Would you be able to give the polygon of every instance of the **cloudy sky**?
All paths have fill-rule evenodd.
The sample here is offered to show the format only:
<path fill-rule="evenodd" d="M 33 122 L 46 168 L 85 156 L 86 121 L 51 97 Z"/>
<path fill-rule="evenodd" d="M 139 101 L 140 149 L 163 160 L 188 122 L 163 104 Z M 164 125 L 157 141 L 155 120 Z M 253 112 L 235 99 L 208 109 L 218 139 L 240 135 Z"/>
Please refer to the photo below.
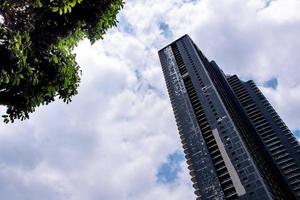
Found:
<path fill-rule="evenodd" d="M 27 121 L 6 125 L 1 122 L 0 131 L 0 199 L 11 200 L 148 200 L 158 199 L 171 200 L 195 199 L 184 160 L 175 123 L 158 58 L 157 51 L 175 39 L 187 33 L 209 59 L 214 59 L 227 74 L 237 74 L 244 80 L 253 79 L 259 86 L 293 132 L 300 137 L 300 69 L 299 65 L 300 33 L 300 0 L 174 0 L 128 0 L 124 8 L 118 15 L 119 25 L 108 32 L 102 40 L 91 46 L 88 41 L 83 41 L 76 50 L 78 63 L 82 66 L 82 80 L 78 95 L 73 98 L 73 102 L 67 105 L 59 101 L 40 108 Z"/>

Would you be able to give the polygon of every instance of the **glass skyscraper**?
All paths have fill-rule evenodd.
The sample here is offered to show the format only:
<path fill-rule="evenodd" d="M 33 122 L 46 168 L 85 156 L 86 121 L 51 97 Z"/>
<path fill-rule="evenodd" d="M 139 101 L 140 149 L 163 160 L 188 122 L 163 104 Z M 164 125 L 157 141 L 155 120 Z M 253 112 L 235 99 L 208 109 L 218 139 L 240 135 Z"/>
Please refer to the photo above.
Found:
<path fill-rule="evenodd" d="M 300 147 L 299 143 L 253 81 L 242 82 L 236 75 L 230 76 L 224 74 L 214 61 L 209 61 L 192 41 L 189 36 L 185 35 L 159 51 L 159 55 L 170 98 L 184 151 L 197 199 L 238 199 L 249 200 L 255 199 L 259 200 L 272 199 L 300 199 Z"/>

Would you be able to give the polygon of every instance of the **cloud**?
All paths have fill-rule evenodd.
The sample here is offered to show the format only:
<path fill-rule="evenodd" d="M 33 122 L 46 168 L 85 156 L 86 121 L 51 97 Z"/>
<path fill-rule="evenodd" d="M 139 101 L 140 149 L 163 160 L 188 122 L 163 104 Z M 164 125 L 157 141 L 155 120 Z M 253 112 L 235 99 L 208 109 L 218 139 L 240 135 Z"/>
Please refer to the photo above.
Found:
<path fill-rule="evenodd" d="M 287 23 L 292 23 L 295 21 L 299 21 L 300 17 L 298 13 L 298 10 L 300 6 L 300 2 L 296 0 L 284 0 L 286 1 L 281 0 L 273 1 L 275 0 L 271 1 L 266 1 L 266 7 L 268 7 L 268 9 L 264 9 L 260 14 L 261 15 L 260 17 L 265 19 L 263 20 L 269 20 L 273 22 L 274 23 L 280 23 L 278 24 Z"/>
<path fill-rule="evenodd" d="M 299 9 L 297 0 L 290 0 L 285 4 L 283 0 L 274 1 L 264 8 L 267 2 L 258 0 L 228 0 L 220 2 L 216 0 L 187 1 L 173 0 L 131 0 L 126 3 L 124 9 L 119 15 L 119 26 L 110 30 L 103 40 L 91 45 L 85 39 L 76 50 L 78 63 L 81 65 L 83 73 L 79 93 L 68 106 L 60 101 L 39 108 L 29 121 L 0 126 L 0 187 L 1 197 L 14 200 L 25 199 L 69 199 L 73 200 L 92 199 L 131 199 L 135 200 L 170 199 L 195 199 L 186 165 L 183 159 L 177 159 L 181 150 L 181 146 L 158 58 L 157 51 L 182 35 L 188 33 L 207 57 L 215 60 L 226 73 L 237 74 L 244 79 L 252 78 L 259 84 L 264 93 L 292 130 L 299 130 L 300 114 L 294 110 L 300 110 L 299 59 L 297 54 L 300 44 L 298 39 L 299 31 L 299 18 L 295 11 Z M 276 89 L 263 84 L 277 80 Z M 284 13 L 270 12 L 280 7 Z M 286 13 L 291 8 L 291 13 Z"/>

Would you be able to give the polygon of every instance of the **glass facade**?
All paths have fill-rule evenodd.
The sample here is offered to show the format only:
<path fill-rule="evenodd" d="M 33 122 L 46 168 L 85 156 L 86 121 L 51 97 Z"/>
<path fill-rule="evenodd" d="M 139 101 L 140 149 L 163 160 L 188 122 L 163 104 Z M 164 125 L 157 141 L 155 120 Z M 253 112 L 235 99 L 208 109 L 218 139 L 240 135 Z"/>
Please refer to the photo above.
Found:
<path fill-rule="evenodd" d="M 299 144 L 275 111 L 252 81 L 243 82 L 236 76 L 226 76 L 220 69 L 214 61 L 208 61 L 207 59 L 193 42 L 187 34 L 159 51 L 159 56 L 180 136 L 194 188 L 198 199 L 296 199 L 300 197 L 300 161 Z"/>

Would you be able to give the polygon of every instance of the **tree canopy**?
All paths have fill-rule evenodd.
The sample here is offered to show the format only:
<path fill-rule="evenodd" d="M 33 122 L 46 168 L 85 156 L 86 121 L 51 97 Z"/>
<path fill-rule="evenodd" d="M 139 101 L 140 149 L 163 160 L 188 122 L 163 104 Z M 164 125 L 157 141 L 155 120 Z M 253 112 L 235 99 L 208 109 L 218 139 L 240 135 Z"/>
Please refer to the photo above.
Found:
<path fill-rule="evenodd" d="M 123 6 L 123 0 L 0 0 L 0 105 L 6 106 L 6 114 L 2 116 L 5 122 L 12 122 L 16 119 L 23 120 L 29 118 L 29 113 L 34 112 L 38 106 L 50 103 L 57 97 L 67 103 L 71 101 L 71 97 L 77 94 L 77 89 L 79 85 L 81 72 L 79 67 L 75 60 L 75 55 L 72 51 L 81 39 L 86 37 L 93 43 L 97 40 L 102 38 L 106 31 L 117 23 L 116 16 L 119 11 Z"/>

